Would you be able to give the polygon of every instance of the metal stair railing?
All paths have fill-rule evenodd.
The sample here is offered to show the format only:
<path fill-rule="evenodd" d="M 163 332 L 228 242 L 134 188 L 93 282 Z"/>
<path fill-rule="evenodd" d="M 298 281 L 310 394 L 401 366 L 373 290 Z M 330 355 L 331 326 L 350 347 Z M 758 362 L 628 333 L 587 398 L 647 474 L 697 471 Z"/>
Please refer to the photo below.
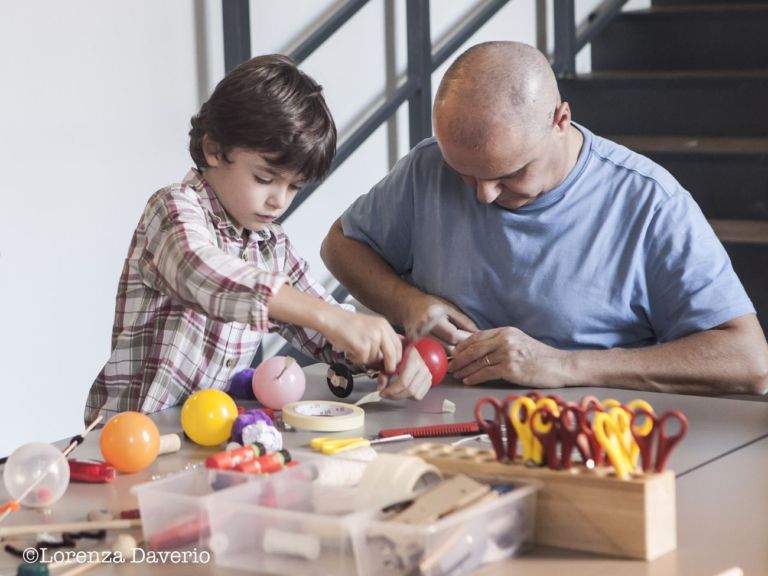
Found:
<path fill-rule="evenodd" d="M 593 10 L 585 21 L 577 26 L 575 20 L 575 2 L 568 0 L 553 0 L 554 39 L 555 43 L 554 49 L 553 68 L 558 77 L 573 77 L 576 73 L 576 54 L 594 39 L 621 10 L 628 0 L 604 0 L 597 8 Z"/>
<path fill-rule="evenodd" d="M 360 125 L 340 144 L 328 175 L 334 172 L 372 134 L 393 115 L 404 102 L 408 101 L 410 130 L 409 139 L 411 147 L 431 135 L 431 75 L 441 65 L 484 24 L 498 12 L 510 0 L 491 0 L 485 3 L 434 52 L 431 42 L 429 11 L 430 0 L 406 0 L 407 55 L 408 59 L 406 79 L 384 102 L 366 116 Z M 250 30 L 248 0 L 222 0 L 224 15 L 225 66 L 228 71 L 250 56 Z M 299 63 L 308 57 L 356 14 L 370 0 L 350 0 L 330 16 L 289 55 Z M 303 187 L 280 220 L 282 222 L 306 200 L 322 183 L 317 182 Z"/>

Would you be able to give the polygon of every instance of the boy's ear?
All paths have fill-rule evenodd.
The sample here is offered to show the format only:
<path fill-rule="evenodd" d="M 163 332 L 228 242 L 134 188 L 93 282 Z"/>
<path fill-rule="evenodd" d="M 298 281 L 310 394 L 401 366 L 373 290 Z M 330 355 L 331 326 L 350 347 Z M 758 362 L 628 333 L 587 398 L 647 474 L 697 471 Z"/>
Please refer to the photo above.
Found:
<path fill-rule="evenodd" d="M 203 136 L 202 149 L 208 166 L 215 167 L 219 165 L 221 159 L 220 148 L 219 144 L 212 139 L 206 134 Z"/>

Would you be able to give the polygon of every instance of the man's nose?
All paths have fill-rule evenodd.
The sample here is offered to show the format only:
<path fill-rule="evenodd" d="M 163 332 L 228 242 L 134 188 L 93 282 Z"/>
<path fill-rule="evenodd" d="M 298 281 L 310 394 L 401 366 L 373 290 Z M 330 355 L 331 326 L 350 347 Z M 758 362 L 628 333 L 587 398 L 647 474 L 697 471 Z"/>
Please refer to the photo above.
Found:
<path fill-rule="evenodd" d="M 499 195 L 500 192 L 498 188 L 497 182 L 479 180 L 477 181 L 476 190 L 477 200 L 483 204 L 489 204 L 494 202 Z"/>

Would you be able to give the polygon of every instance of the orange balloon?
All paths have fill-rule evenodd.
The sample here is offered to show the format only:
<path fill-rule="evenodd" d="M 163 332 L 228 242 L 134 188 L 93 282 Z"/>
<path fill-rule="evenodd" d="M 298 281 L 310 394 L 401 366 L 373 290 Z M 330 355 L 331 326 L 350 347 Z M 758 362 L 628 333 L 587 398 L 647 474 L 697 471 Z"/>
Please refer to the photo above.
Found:
<path fill-rule="evenodd" d="M 137 412 L 127 411 L 116 415 L 107 422 L 102 431 L 100 439 L 100 449 L 105 461 L 122 473 L 132 473 L 140 471 L 152 464 L 158 454 L 160 443 L 160 436 L 157 426 L 148 416 Z"/>

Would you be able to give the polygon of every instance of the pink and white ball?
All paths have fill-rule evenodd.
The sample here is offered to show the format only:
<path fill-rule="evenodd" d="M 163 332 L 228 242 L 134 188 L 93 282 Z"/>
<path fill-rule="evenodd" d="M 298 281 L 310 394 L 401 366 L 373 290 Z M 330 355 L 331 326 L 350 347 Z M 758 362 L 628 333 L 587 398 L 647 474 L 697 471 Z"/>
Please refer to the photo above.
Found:
<path fill-rule="evenodd" d="M 252 380 L 253 392 L 259 402 L 265 406 L 278 410 L 288 403 L 300 400 L 304 393 L 306 385 L 305 376 L 301 368 L 293 358 L 284 356 L 274 356 L 264 361 L 255 369 Z"/>

